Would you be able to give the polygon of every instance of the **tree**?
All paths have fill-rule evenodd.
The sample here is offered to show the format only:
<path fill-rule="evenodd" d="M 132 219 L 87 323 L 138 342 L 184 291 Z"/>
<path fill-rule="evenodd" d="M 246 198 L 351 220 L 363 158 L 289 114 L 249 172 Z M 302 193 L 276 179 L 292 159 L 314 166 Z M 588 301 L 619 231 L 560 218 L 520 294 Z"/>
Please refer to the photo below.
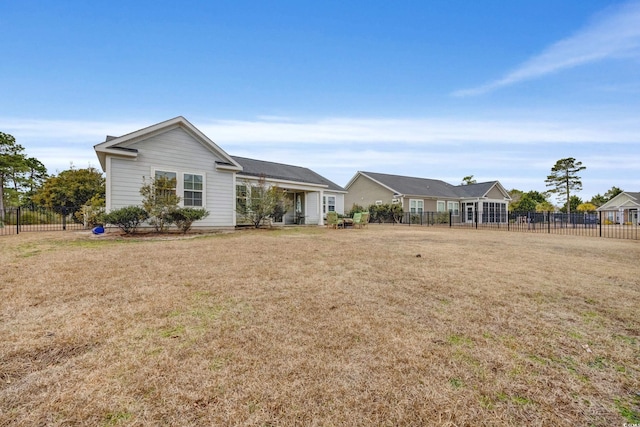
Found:
<path fill-rule="evenodd" d="M 286 192 L 277 186 L 271 186 L 267 184 L 264 177 L 260 177 L 257 183 L 253 183 L 249 181 L 245 181 L 244 185 L 247 191 L 247 198 L 246 203 L 239 203 L 237 207 L 237 211 L 244 219 L 253 224 L 255 228 L 259 228 L 260 224 L 267 218 L 275 216 L 278 212 L 286 212 L 288 207 L 287 204 Z"/>
<path fill-rule="evenodd" d="M 576 210 L 582 212 L 588 212 L 595 211 L 597 208 L 598 207 L 593 204 L 588 202 L 584 203 L 583 203 L 577 206 Z"/>
<path fill-rule="evenodd" d="M 607 199 L 608 202 L 610 200 L 619 194 L 623 192 L 623 190 L 617 187 L 613 186 L 612 187 L 612 188 L 607 191 L 604 195 Z"/>
<path fill-rule="evenodd" d="M 471 175 L 463 177 L 461 184 L 462 185 L 466 185 L 475 184 L 478 182 L 474 179 L 474 175 Z"/>
<path fill-rule="evenodd" d="M 15 139 L 12 135 L 0 132 L 0 211 L 5 210 L 5 198 L 8 196 L 9 184 L 13 189 L 14 198 L 17 198 L 18 188 L 18 183 L 17 178 L 23 173 L 27 171 L 26 158 L 23 153 L 24 149 L 21 145 L 17 144 Z"/>
<path fill-rule="evenodd" d="M 537 212 L 546 212 L 555 211 L 555 206 L 551 203 L 549 201 L 545 200 L 546 201 L 541 202 L 536 205 L 535 210 Z"/>
<path fill-rule="evenodd" d="M 143 185 L 140 190 L 140 193 L 143 197 L 142 205 L 144 210 L 149 214 L 149 223 L 154 226 L 157 232 L 165 232 L 167 228 L 173 221 L 172 212 L 176 210 L 181 199 L 176 193 L 176 186 L 177 182 L 176 178 L 171 178 L 164 176 L 158 176 L 155 178 L 150 178 L 144 181 Z"/>
<path fill-rule="evenodd" d="M 21 179 L 21 185 L 24 193 L 21 196 L 21 205 L 28 205 L 32 204 L 32 197 L 36 194 L 37 189 L 41 187 L 49 176 L 46 167 L 37 159 L 32 157 L 26 158 L 26 171 L 24 175 Z"/>
<path fill-rule="evenodd" d="M 569 204 L 569 211 L 567 211 L 567 207 L 566 205 L 561 208 L 560 207 L 560 212 L 566 213 L 575 212 L 577 209 L 579 205 L 583 204 L 583 202 L 581 198 L 577 196 L 573 195 L 570 197 Z"/>
<path fill-rule="evenodd" d="M 603 195 L 598 194 L 592 197 L 591 201 L 595 206 L 599 207 L 603 205 L 614 197 L 623 192 L 623 190 L 617 187 L 613 186 Z"/>
<path fill-rule="evenodd" d="M 61 172 L 56 176 L 49 177 L 32 198 L 35 203 L 61 214 L 68 214 L 77 212 L 95 196 L 105 198 L 105 180 L 101 172 L 92 167 L 82 169 L 76 169 L 72 168 Z"/>
<path fill-rule="evenodd" d="M 541 203 L 547 202 L 547 196 L 544 194 L 534 190 L 524 193 L 518 190 L 514 190 L 518 193 L 514 193 L 518 198 L 514 203 L 513 200 L 510 204 L 510 209 L 515 212 L 531 212 L 536 211 L 538 205 Z"/>
<path fill-rule="evenodd" d="M 548 192 L 557 194 L 559 199 L 565 203 L 567 209 L 567 213 L 571 213 L 570 205 L 571 191 L 582 191 L 582 185 L 581 178 L 576 174 L 586 168 L 582 163 L 571 157 L 558 160 L 555 165 L 551 168 L 551 172 L 545 181 L 547 186 L 553 188 Z"/>
<path fill-rule="evenodd" d="M 514 188 L 508 191 L 511 201 L 509 204 L 509 210 L 511 211 L 515 211 L 519 210 L 517 208 L 518 204 L 522 197 L 524 193 L 522 190 L 519 190 Z"/>

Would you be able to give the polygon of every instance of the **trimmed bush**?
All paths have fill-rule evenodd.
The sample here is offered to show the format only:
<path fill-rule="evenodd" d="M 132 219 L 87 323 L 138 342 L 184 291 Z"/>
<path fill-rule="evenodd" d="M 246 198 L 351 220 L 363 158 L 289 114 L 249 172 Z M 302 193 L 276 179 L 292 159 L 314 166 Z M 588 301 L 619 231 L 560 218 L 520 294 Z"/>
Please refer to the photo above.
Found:
<path fill-rule="evenodd" d="M 173 210 L 168 214 L 169 218 L 169 222 L 175 224 L 182 232 L 186 234 L 192 226 L 193 222 L 206 218 L 210 213 L 204 209 L 200 208 L 193 208 L 187 207 L 185 208 L 177 208 Z"/>
<path fill-rule="evenodd" d="M 117 226 L 127 234 L 135 233 L 138 226 L 147 219 L 149 218 L 149 214 L 142 208 L 137 206 L 130 206 L 114 210 L 104 215 L 104 219 L 105 223 Z"/>

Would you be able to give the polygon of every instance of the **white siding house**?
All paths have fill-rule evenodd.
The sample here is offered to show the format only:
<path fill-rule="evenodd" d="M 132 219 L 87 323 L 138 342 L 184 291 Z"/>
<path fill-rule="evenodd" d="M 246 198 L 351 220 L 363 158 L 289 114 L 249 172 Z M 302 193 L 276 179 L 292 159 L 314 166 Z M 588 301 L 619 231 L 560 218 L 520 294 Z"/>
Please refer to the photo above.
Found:
<path fill-rule="evenodd" d="M 193 227 L 223 228 L 236 226 L 237 183 L 247 180 L 257 181 L 262 176 L 272 185 L 277 185 L 286 190 L 292 199 L 299 196 L 302 212 L 288 212 L 283 223 L 303 222 L 307 224 L 323 224 L 323 194 L 331 194 L 333 203 L 331 208 L 343 212 L 345 190 L 309 169 L 288 165 L 230 156 L 183 117 L 176 118 L 118 137 L 107 137 L 106 141 L 94 147 L 102 168 L 106 174 L 106 212 L 132 205 L 142 205 L 140 190 L 146 179 L 164 175 L 176 179 L 176 192 L 180 197 L 182 206 L 202 207 L 210 213 L 208 217 L 196 223 Z"/>

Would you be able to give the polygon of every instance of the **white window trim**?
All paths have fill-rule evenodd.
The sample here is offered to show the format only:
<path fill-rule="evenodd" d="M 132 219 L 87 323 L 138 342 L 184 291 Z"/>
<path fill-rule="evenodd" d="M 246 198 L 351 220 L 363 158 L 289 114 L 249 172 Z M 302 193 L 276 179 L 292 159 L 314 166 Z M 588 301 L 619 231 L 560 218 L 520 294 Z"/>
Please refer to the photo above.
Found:
<path fill-rule="evenodd" d="M 424 200 L 422 199 L 410 199 L 409 202 L 409 209 L 410 213 L 415 214 L 419 214 L 424 213 Z M 415 201 L 415 213 L 412 209 L 414 209 L 412 205 Z"/>
<path fill-rule="evenodd" d="M 206 207 L 206 173 L 202 172 L 189 171 L 185 171 L 181 173 L 181 178 L 178 187 L 182 187 L 178 190 L 181 199 L 180 206 L 184 207 L 184 177 L 186 174 L 193 175 L 198 175 L 202 177 L 202 191 L 201 189 L 202 197 L 202 206 L 188 206 L 199 209 Z M 190 191 L 199 191 L 197 190 L 187 190 Z"/>
<path fill-rule="evenodd" d="M 337 197 L 334 195 L 324 195 L 323 198 L 323 214 L 325 214 L 330 211 L 328 209 L 331 204 L 329 202 L 329 198 L 333 198 L 333 205 L 332 203 L 334 210 L 330 212 L 337 212 L 337 206 L 336 208 L 337 201 Z"/>
<path fill-rule="evenodd" d="M 447 201 L 447 211 L 451 212 L 453 216 L 459 216 L 460 208 L 460 202 L 458 201 Z M 453 205 L 454 207 L 457 203 L 457 209 L 454 208 Z M 450 206 L 451 204 L 451 208 Z"/>
<path fill-rule="evenodd" d="M 207 188 L 206 177 L 206 173 L 201 171 L 179 171 L 171 168 L 155 167 L 151 169 L 151 176 L 154 180 L 156 176 L 156 172 L 161 172 L 176 173 L 176 193 L 180 198 L 179 206 L 184 208 L 184 175 L 187 174 L 194 175 L 198 175 L 202 176 L 202 187 L 203 185 L 202 194 L 202 206 L 188 206 L 200 209 L 201 208 L 206 208 L 207 204 L 206 199 Z"/>
<path fill-rule="evenodd" d="M 447 212 L 446 207 L 447 207 L 446 202 L 442 200 L 438 200 L 436 204 L 436 209 L 437 213 L 446 212 Z M 441 211 L 440 206 L 442 203 L 442 209 Z"/>

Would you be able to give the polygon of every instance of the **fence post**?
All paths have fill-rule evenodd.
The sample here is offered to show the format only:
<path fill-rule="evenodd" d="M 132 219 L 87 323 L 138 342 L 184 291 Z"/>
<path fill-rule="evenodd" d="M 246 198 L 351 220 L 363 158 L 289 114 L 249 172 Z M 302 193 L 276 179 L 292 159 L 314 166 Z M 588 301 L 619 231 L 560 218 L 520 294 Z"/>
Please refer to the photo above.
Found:
<path fill-rule="evenodd" d="M 477 230 L 478 226 L 478 211 L 476 210 L 475 209 L 474 214 L 475 227 Z"/>
<path fill-rule="evenodd" d="M 18 207 L 16 213 L 16 234 L 19 234 L 20 222 L 20 217 L 21 213 L 20 211 L 20 207 Z"/>
<path fill-rule="evenodd" d="M 66 225 L 67 207 L 63 208 L 62 226 L 63 231 L 66 231 Z"/>
<path fill-rule="evenodd" d="M 599 213 L 599 237 L 602 237 L 602 216 L 603 212 L 601 210 Z"/>
<path fill-rule="evenodd" d="M 547 214 L 548 222 L 547 220 L 548 226 L 548 234 L 550 234 L 551 233 L 550 228 L 551 220 L 550 211 L 548 211 Z M 554 228 L 555 226 L 555 217 L 554 219 Z"/>
<path fill-rule="evenodd" d="M 449 214 L 449 225 L 451 229 L 452 226 L 452 212 L 450 209 Z"/>

